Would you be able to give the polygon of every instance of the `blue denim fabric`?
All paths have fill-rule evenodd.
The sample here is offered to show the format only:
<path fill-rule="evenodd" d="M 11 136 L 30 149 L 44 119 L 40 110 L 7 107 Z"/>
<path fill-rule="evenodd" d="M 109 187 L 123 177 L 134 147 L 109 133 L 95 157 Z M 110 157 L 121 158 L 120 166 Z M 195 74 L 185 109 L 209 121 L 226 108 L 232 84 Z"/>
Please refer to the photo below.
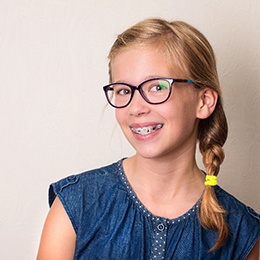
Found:
<path fill-rule="evenodd" d="M 51 185 L 49 192 L 49 203 L 52 204 L 57 195 L 60 199 L 71 221 L 77 235 L 75 255 L 74 259 L 103 260 L 124 260 L 175 259 L 205 259 L 244 260 L 249 253 L 260 236 L 260 216 L 251 209 L 226 192 L 218 186 L 215 187 L 217 198 L 227 212 L 227 220 L 230 230 L 230 237 L 222 248 L 211 253 L 207 252 L 213 245 L 217 237 L 216 231 L 202 229 L 198 217 L 198 202 L 185 214 L 178 218 L 171 220 L 155 216 L 146 209 L 136 196 L 126 178 L 122 168 L 122 159 L 120 161 L 105 167 L 65 178 Z"/>

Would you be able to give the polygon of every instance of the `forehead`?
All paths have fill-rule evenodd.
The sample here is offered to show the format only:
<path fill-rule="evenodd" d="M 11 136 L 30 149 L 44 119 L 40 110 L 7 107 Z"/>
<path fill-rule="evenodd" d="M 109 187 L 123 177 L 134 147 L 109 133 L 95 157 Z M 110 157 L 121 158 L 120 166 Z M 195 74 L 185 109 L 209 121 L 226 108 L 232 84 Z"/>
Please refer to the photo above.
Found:
<path fill-rule="evenodd" d="M 134 45 L 136 46 L 126 47 L 120 50 L 114 57 L 111 61 L 110 67 L 111 73 L 112 81 L 127 80 L 130 78 L 143 79 L 151 76 L 164 77 L 174 77 L 174 70 L 170 64 L 162 49 L 154 46 Z"/>
<path fill-rule="evenodd" d="M 122 48 L 113 55 L 110 62 L 110 76 L 112 81 L 125 80 L 125 78 L 133 75 L 137 77 L 140 76 L 140 78 L 146 74 L 148 78 L 151 75 L 159 77 L 183 77 L 184 75 L 177 66 L 176 59 L 174 54 L 169 55 L 169 54 L 162 45 L 156 44 L 134 44 L 129 46 Z"/>

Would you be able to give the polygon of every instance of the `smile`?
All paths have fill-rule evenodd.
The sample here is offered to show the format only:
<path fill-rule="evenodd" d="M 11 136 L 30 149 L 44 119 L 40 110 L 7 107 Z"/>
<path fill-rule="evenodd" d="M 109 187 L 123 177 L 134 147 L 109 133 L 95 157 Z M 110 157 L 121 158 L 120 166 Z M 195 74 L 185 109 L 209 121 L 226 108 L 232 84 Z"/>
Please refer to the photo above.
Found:
<path fill-rule="evenodd" d="M 133 127 L 131 128 L 132 132 L 133 132 L 140 135 L 145 135 L 150 134 L 162 128 L 164 126 L 161 124 L 159 124 L 155 126 L 151 126 L 136 128 Z"/>

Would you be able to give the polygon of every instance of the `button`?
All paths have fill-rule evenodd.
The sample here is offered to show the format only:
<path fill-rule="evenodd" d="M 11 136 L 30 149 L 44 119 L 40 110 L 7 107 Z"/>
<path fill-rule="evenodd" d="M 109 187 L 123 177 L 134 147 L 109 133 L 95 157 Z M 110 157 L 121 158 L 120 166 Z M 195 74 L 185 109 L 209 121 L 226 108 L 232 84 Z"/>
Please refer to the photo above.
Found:
<path fill-rule="evenodd" d="M 70 175 L 72 176 L 68 176 L 67 179 L 68 184 L 72 184 L 77 182 L 77 176 L 75 175 Z"/>
<path fill-rule="evenodd" d="M 67 176 L 69 177 L 65 178 L 62 184 L 62 188 L 61 186 L 62 189 L 68 186 L 69 185 L 76 183 L 78 181 L 79 177 L 75 175 L 70 175 L 72 176 Z"/>
<path fill-rule="evenodd" d="M 161 222 L 160 224 L 158 224 L 157 228 L 160 232 L 164 231 L 165 227 Z"/>

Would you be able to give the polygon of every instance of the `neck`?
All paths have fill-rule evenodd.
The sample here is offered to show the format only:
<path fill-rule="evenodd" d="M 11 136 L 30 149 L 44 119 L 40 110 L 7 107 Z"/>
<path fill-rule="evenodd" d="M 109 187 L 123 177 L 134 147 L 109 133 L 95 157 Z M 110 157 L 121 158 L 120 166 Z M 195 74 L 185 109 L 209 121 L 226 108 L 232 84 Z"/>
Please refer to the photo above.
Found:
<path fill-rule="evenodd" d="M 182 164 L 173 160 L 171 161 L 156 161 L 148 159 L 139 158 L 138 155 L 128 159 L 125 165 L 126 174 L 128 178 L 135 182 L 139 182 L 142 187 L 151 187 L 151 190 L 154 190 L 154 188 L 162 186 L 165 188 L 170 185 L 171 191 L 175 191 L 179 190 L 184 187 L 192 185 L 198 178 L 198 176 L 201 180 L 202 174 L 195 161 L 195 158 L 188 163 Z"/>
<path fill-rule="evenodd" d="M 195 155 L 193 152 L 193 156 L 178 156 L 178 158 L 165 158 L 149 159 L 141 157 L 137 154 L 129 159 L 125 160 L 123 164 L 126 175 L 132 187 L 139 198 L 143 203 L 151 212 L 161 216 L 169 217 L 171 218 L 183 214 L 198 201 L 204 189 L 204 176 L 197 166 L 195 159 Z M 172 205 L 177 206 L 173 212 Z"/>

